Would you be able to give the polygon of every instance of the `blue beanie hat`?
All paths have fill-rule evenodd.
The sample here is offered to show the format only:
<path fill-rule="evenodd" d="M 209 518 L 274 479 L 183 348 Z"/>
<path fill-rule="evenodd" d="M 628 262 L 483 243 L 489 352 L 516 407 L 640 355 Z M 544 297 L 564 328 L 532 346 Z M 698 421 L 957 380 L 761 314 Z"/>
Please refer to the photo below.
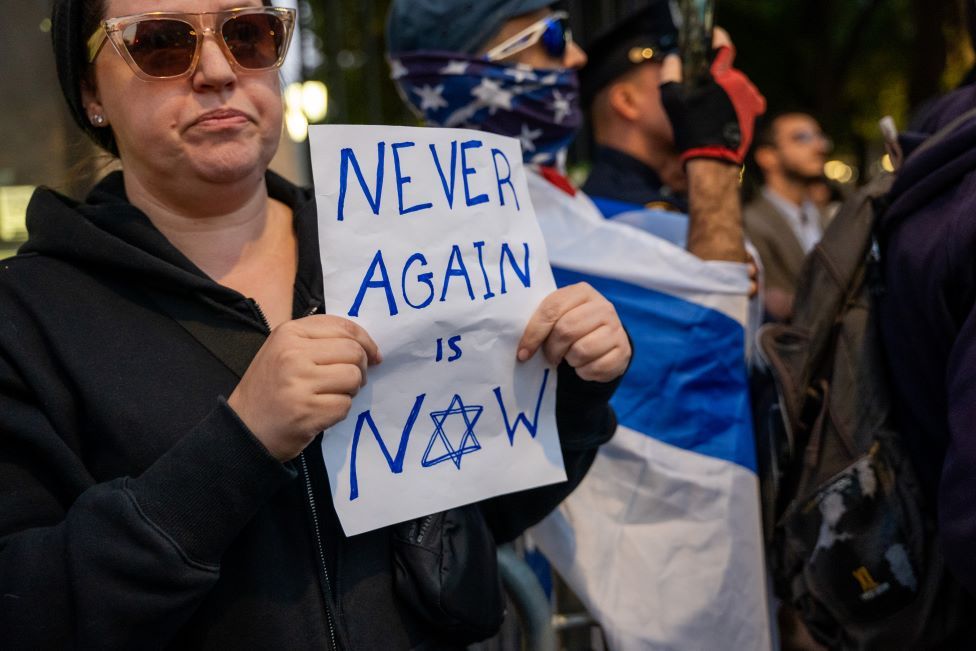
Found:
<path fill-rule="evenodd" d="M 474 53 L 495 34 L 508 19 L 535 11 L 555 4 L 556 0 L 393 0 L 387 19 L 387 47 L 390 54 L 426 50 Z"/>

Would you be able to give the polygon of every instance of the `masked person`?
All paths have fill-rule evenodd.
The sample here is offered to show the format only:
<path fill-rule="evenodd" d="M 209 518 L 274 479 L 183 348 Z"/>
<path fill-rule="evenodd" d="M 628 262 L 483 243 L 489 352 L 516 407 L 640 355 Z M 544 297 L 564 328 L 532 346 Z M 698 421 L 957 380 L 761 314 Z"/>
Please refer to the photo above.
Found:
<path fill-rule="evenodd" d="M 478 10 L 450 0 L 427 2 L 400 0 L 393 3 L 387 25 L 393 77 L 404 99 L 432 126 L 475 128 L 520 139 L 526 162 L 555 188 L 580 197 L 581 211 L 592 210 L 592 202 L 570 185 L 563 173 L 566 151 L 582 124 L 579 81 L 576 73 L 587 61 L 586 55 L 572 40 L 565 13 L 549 9 L 555 2 L 533 1 L 490 2 Z M 690 94 L 680 84 L 680 61 L 672 56 L 666 76 L 659 76 L 671 118 L 658 117 L 676 124 L 672 166 L 687 175 L 691 216 L 688 249 L 705 259 L 743 260 L 740 208 L 736 197 L 739 166 L 750 143 L 755 119 L 766 103 L 745 76 L 731 67 L 734 53 L 730 42 L 724 41 L 713 66 L 714 80 L 698 93 Z M 630 22 L 646 25 L 659 13 L 638 12 Z"/>
<path fill-rule="evenodd" d="M 492 634 L 503 616 L 493 548 L 544 516 L 575 486 L 616 424 L 607 401 L 630 358 L 629 342 L 611 305 L 591 290 L 559 290 L 547 297 L 520 344 L 528 356 L 541 349 L 560 358 L 557 419 L 569 483 L 505 496 L 445 514 L 437 531 L 458 549 L 487 551 L 484 563 L 429 567 L 441 593 L 424 593 L 420 568 L 400 556 L 394 526 L 347 539 L 337 521 L 318 440 L 347 415 L 350 402 L 382 356 L 371 336 L 352 321 L 325 314 L 314 196 L 267 171 L 282 130 L 279 70 L 296 20 L 294 11 L 249 1 L 56 0 L 51 23 L 58 75 L 73 117 L 96 143 L 118 156 L 122 171 L 111 173 L 81 202 L 38 188 L 28 208 L 29 241 L 0 267 L 0 635 L 4 649 L 261 648 L 309 649 L 453 648 Z M 588 345 L 595 332 L 603 345 Z"/>
<path fill-rule="evenodd" d="M 680 83 L 681 65 L 676 56 L 659 65 L 662 100 L 674 132 L 673 161 L 688 181 L 687 250 L 629 224 L 607 220 L 587 194 L 574 187 L 563 174 L 565 151 L 582 122 L 577 69 L 590 65 L 568 31 L 566 14 L 549 0 L 394 0 L 387 23 L 392 76 L 404 98 L 430 126 L 480 129 L 521 139 L 531 200 L 542 230 L 558 285 L 589 282 L 614 303 L 634 340 L 635 357 L 613 401 L 622 425 L 578 490 L 530 534 L 598 619 L 614 648 L 769 648 L 769 631 L 760 546 L 757 487 L 744 358 L 744 325 L 749 285 L 738 192 L 739 169 L 764 99 L 741 73 L 731 67 L 732 44 L 720 33 L 711 79 L 693 89 Z M 706 541 L 734 541 L 720 549 L 704 544 L 693 550 L 672 534 L 680 531 Z M 668 502 L 671 495 L 679 502 L 692 495 L 709 496 L 694 505 Z M 671 549 L 673 563 L 646 551 Z M 733 519 L 744 530 L 733 535 L 724 527 Z M 680 608 L 677 595 L 702 607 Z M 689 586 L 685 568 L 696 576 Z"/>

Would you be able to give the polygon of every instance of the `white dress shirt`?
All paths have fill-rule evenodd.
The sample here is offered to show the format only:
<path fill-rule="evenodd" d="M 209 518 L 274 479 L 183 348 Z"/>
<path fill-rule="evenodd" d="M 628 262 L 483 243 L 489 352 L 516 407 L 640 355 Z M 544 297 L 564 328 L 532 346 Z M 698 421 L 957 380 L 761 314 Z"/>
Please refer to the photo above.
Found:
<path fill-rule="evenodd" d="M 824 235 L 821 224 L 821 214 L 813 201 L 807 200 L 799 206 L 767 187 L 763 187 L 762 192 L 763 196 L 781 213 L 795 234 L 804 252 L 809 253 Z"/>

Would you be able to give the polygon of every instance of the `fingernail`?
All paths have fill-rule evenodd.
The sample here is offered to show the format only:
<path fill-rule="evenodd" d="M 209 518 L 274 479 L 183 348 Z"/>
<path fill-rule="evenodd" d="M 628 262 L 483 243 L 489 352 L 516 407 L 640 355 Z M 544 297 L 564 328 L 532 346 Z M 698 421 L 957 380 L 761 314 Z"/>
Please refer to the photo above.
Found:
<path fill-rule="evenodd" d="M 519 361 L 526 361 L 530 357 L 530 353 L 528 349 L 522 348 L 518 350 L 517 357 Z"/>
<path fill-rule="evenodd" d="M 377 349 L 376 358 L 376 364 L 378 364 L 382 362 L 384 358 L 381 352 Z"/>

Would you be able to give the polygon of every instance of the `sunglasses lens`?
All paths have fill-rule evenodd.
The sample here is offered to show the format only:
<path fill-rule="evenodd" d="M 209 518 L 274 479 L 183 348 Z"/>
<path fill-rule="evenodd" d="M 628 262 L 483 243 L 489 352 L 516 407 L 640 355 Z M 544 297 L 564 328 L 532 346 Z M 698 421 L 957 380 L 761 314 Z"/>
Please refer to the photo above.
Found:
<path fill-rule="evenodd" d="M 221 30 L 224 41 L 236 61 L 242 68 L 254 70 L 274 67 L 281 57 L 286 35 L 284 23 L 278 16 L 260 13 L 253 13 L 230 18 L 223 25 Z"/>
<path fill-rule="evenodd" d="M 172 19 L 148 19 L 128 26 L 122 33 L 125 46 L 133 60 L 144 73 L 156 77 L 164 77 L 177 76 L 187 71 L 192 63 L 196 48 L 197 36 L 193 28 L 187 23 Z"/>
<path fill-rule="evenodd" d="M 551 19 L 541 37 L 542 42 L 548 53 L 554 57 L 561 58 L 565 55 L 567 44 L 568 25 L 566 19 L 562 18 L 556 19 L 556 18 Z"/>

